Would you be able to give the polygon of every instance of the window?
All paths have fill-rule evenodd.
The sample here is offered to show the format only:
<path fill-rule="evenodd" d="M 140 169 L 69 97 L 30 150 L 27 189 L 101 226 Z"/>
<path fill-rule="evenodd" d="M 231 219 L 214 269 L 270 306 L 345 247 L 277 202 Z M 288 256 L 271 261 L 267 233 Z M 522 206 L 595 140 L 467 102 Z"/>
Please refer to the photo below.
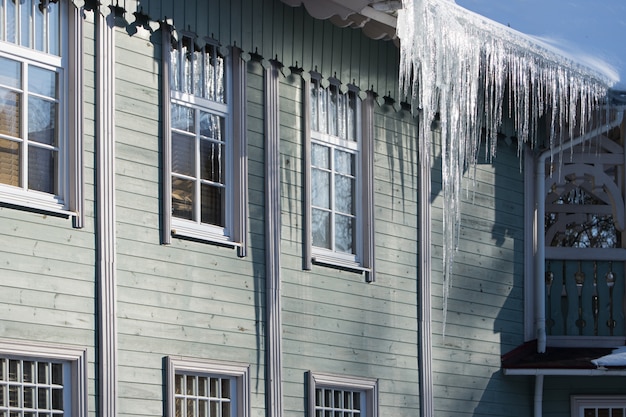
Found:
<path fill-rule="evenodd" d="M 189 35 L 183 35 L 176 39 L 172 39 L 169 56 L 163 57 L 170 77 L 164 78 L 170 98 L 164 118 L 168 123 L 164 164 L 166 169 L 166 210 L 171 218 L 170 224 L 165 224 L 165 233 L 205 240 L 223 242 L 245 247 L 245 235 L 246 177 L 244 131 L 245 100 L 241 98 L 245 87 L 245 73 L 238 50 L 228 56 L 215 42 L 207 42 Z M 169 236 L 164 236 L 165 243 L 169 243 Z"/>
<path fill-rule="evenodd" d="M 81 91 L 82 80 L 79 67 L 81 48 L 80 24 L 65 1 L 49 3 L 43 8 L 38 0 L 19 1 L 0 0 L 0 200 L 5 203 L 49 211 L 63 212 L 68 215 L 81 213 L 80 190 L 81 108 L 82 104 Z M 76 94 L 70 97 L 69 93 L 70 79 Z"/>
<path fill-rule="evenodd" d="M 86 415 L 86 400 L 85 351 L 64 347 L 24 346 L 9 342 L 2 342 L 0 346 L 0 416 L 5 417 L 50 416 L 48 417 L 61 416 L 69 417 Z"/>
<path fill-rule="evenodd" d="M 626 397 L 622 396 L 571 396 L 571 417 L 622 417 L 626 416 Z"/>
<path fill-rule="evenodd" d="M 309 416 L 324 417 L 330 415 L 349 417 L 378 417 L 378 386 L 377 381 L 373 379 L 315 373 L 309 372 Z"/>
<path fill-rule="evenodd" d="M 167 361 L 167 375 L 168 409 L 169 417 L 185 416 L 190 417 L 245 417 L 249 416 L 249 369 L 247 365 L 227 363 L 217 363 L 192 359 L 173 358 L 169 357 Z"/>
<path fill-rule="evenodd" d="M 307 146 L 307 179 L 309 191 L 308 217 L 310 253 L 313 262 L 368 272 L 369 279 L 373 281 L 373 260 L 372 171 L 373 101 L 371 97 L 362 101 L 355 87 L 342 88 L 337 79 L 323 80 L 314 73 L 308 85 L 308 97 L 304 100 L 308 105 L 310 136 Z"/>

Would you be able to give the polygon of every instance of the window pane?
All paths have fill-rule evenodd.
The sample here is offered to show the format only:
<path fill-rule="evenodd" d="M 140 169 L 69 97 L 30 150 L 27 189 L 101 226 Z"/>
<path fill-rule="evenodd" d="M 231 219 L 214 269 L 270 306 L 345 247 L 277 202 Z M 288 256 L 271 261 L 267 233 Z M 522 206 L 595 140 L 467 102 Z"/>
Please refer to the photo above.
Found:
<path fill-rule="evenodd" d="M 6 9 L 7 17 L 6 21 L 7 27 L 6 26 L 7 34 L 6 41 L 13 43 L 16 43 L 17 37 L 17 23 L 16 25 L 17 20 L 16 15 L 17 17 L 17 7 L 14 1 L 8 1 L 4 3 L 7 5 Z"/>
<path fill-rule="evenodd" d="M 329 87 L 329 98 L 328 121 L 329 125 L 328 128 L 328 132 L 330 135 L 337 136 L 338 134 L 337 127 L 338 105 L 338 93 L 337 88 L 334 84 Z"/>
<path fill-rule="evenodd" d="M 189 220 L 193 220 L 193 190 L 194 182 L 174 177 L 172 179 L 172 215 L 176 217 Z"/>
<path fill-rule="evenodd" d="M 195 138 L 190 136 L 172 132 L 172 172 L 190 176 L 195 176 Z"/>
<path fill-rule="evenodd" d="M 20 2 L 19 12 L 20 26 L 20 45 L 27 47 L 31 46 L 30 31 L 30 26 L 29 21 L 32 8 L 31 1 L 33 0 L 24 0 Z"/>
<path fill-rule="evenodd" d="M 200 117 L 200 135 L 209 138 L 219 141 L 224 141 L 224 118 L 218 116 L 210 113 L 205 112 L 201 112 Z"/>
<path fill-rule="evenodd" d="M 339 175 L 335 175 L 335 211 L 347 214 L 354 214 L 353 210 L 354 208 L 354 179 L 352 178 Z"/>
<path fill-rule="evenodd" d="M 20 137 L 21 113 L 21 94 L 0 87 L 0 134 L 3 134 L 15 137 Z"/>
<path fill-rule="evenodd" d="M 230 391 L 230 385 L 231 381 L 228 379 L 221 379 L 222 385 L 222 389 L 221 398 L 229 399 L 231 398 Z"/>
<path fill-rule="evenodd" d="M 312 169 L 311 200 L 313 206 L 330 209 L 330 173 L 313 168 L 315 169 Z"/>
<path fill-rule="evenodd" d="M 202 184 L 201 189 L 202 196 L 201 199 L 201 222 L 224 227 L 223 198 L 223 188 L 204 184 Z"/>
<path fill-rule="evenodd" d="M 198 395 L 206 397 L 208 394 L 208 378 L 206 377 L 199 377 L 199 381 L 198 382 L 199 386 L 199 390 Z"/>
<path fill-rule="evenodd" d="M 183 391 L 183 375 L 177 374 L 175 377 L 175 393 L 177 394 L 181 394 Z"/>
<path fill-rule="evenodd" d="M 210 181 L 222 184 L 224 184 L 224 168 L 223 164 L 224 158 L 224 147 L 216 143 L 205 140 L 201 140 L 201 178 Z"/>
<path fill-rule="evenodd" d="M 47 7 L 48 21 L 49 28 L 46 34 L 48 38 L 48 53 L 56 55 L 61 55 L 60 50 L 60 18 L 59 7 L 61 7 L 59 3 L 54 3 L 50 2 Z"/>
<path fill-rule="evenodd" d="M 314 132 L 319 130 L 318 123 L 318 88 L 317 83 L 313 79 L 311 82 L 310 101 L 311 99 L 310 107 L 311 105 L 311 128 Z"/>
<path fill-rule="evenodd" d="M 34 16 L 34 22 L 33 26 L 34 34 L 34 49 L 39 50 L 37 51 L 47 52 L 45 48 L 44 41 L 44 30 L 46 29 L 44 25 L 44 13 L 43 9 L 39 7 L 35 7 Z"/>
<path fill-rule="evenodd" d="M 337 214 L 335 217 L 335 242 L 336 250 L 340 252 L 353 253 L 353 230 L 354 232 L 353 222 L 354 218 Z"/>
<path fill-rule="evenodd" d="M 183 38 L 182 49 L 183 68 L 182 91 L 186 93 L 193 94 L 192 86 L 193 84 L 192 80 L 192 76 L 193 44 L 192 40 L 189 38 Z"/>
<path fill-rule="evenodd" d="M 311 161 L 312 165 L 317 166 L 315 167 L 330 169 L 330 148 L 322 145 L 316 144 L 312 144 Z"/>
<path fill-rule="evenodd" d="M 29 97 L 28 125 L 29 139 L 30 140 L 49 145 L 56 145 L 56 103 L 34 97 Z"/>
<path fill-rule="evenodd" d="M 356 111 L 357 101 L 356 94 L 351 91 L 348 95 L 349 104 L 347 114 L 347 127 L 348 125 L 347 139 L 352 141 L 356 141 L 356 133 L 357 129 L 356 122 Z"/>
<path fill-rule="evenodd" d="M 205 74 L 204 71 L 205 67 L 204 62 L 205 57 L 203 51 L 204 50 L 198 50 L 194 44 L 194 60 L 193 66 L 194 65 L 193 71 L 194 75 L 194 84 L 193 86 L 195 95 L 200 97 L 205 96 L 203 89 L 204 87 Z"/>
<path fill-rule="evenodd" d="M 195 112 L 192 108 L 175 104 L 172 104 L 172 116 L 171 125 L 173 129 L 183 130 L 190 132 L 195 132 Z"/>
<path fill-rule="evenodd" d="M 56 155 L 56 151 L 30 146 L 28 154 L 28 189 L 54 194 L 55 190 Z"/>
<path fill-rule="evenodd" d="M 231 403 L 227 401 L 222 403 L 222 417 L 230 417 L 231 413 Z"/>
<path fill-rule="evenodd" d="M 0 138 L 0 183 L 15 186 L 20 186 L 20 167 L 19 163 L 20 147 L 19 143 Z"/>
<path fill-rule="evenodd" d="M 56 98 L 56 82 L 57 72 L 52 71 L 34 66 L 29 66 L 29 78 L 28 76 L 29 92 L 46 96 L 52 98 Z"/>
<path fill-rule="evenodd" d="M 225 95 L 225 70 L 224 61 L 223 57 L 217 56 L 214 63 L 216 75 L 216 94 L 215 101 L 222 103 L 226 102 Z"/>
<path fill-rule="evenodd" d="M 35 375 L 34 377 L 35 369 L 35 363 L 31 361 L 24 361 L 23 364 L 23 381 L 29 383 L 35 382 Z"/>
<path fill-rule="evenodd" d="M 343 174 L 354 175 L 354 154 L 347 152 L 336 150 L 335 153 L 335 171 Z"/>
<path fill-rule="evenodd" d="M 312 209 L 312 242 L 313 246 L 326 248 L 329 249 L 331 248 L 330 234 L 330 214 L 329 212 L 317 209 Z"/>
<path fill-rule="evenodd" d="M 17 61 L 12 60 L 4 57 L 0 57 L 0 84 L 8 87 L 21 88 L 21 64 Z"/>

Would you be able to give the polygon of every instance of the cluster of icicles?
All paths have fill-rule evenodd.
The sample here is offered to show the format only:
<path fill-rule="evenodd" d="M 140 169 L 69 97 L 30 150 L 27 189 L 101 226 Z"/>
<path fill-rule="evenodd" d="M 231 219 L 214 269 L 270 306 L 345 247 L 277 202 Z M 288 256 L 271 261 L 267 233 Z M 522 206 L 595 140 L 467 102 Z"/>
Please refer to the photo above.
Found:
<path fill-rule="evenodd" d="M 584 127 L 592 115 L 593 109 L 606 98 L 609 80 L 600 74 L 586 68 L 531 38 L 458 7 L 452 0 L 403 0 L 403 8 L 399 13 L 397 29 L 401 44 L 400 83 L 420 121 L 421 160 L 426 167 L 431 165 L 431 139 L 434 120 L 439 119 L 437 130 L 441 133 L 442 189 L 445 209 L 443 215 L 443 331 L 444 335 L 454 254 L 457 250 L 460 227 L 460 200 L 463 171 L 472 172 L 477 160 L 479 147 L 484 140 L 488 159 L 496 155 L 497 133 L 501 128 L 503 117 L 512 120 L 520 154 L 525 142 L 535 145 L 540 117 L 545 116 L 550 120 L 548 133 L 551 149 L 572 137 L 574 129 L 563 128 L 567 126 L 579 126 L 575 135 L 585 134 Z"/>

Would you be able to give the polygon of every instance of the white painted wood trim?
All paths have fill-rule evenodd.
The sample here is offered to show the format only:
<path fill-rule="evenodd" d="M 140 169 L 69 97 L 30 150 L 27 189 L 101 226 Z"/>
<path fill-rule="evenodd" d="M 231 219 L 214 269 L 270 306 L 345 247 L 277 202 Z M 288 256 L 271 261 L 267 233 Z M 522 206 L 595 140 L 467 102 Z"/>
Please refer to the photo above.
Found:
<path fill-rule="evenodd" d="M 431 245 L 432 221 L 431 208 L 431 160 L 429 155 L 421 155 L 419 159 L 420 163 L 419 215 L 419 274 L 418 278 L 419 284 L 419 297 L 420 315 L 418 320 L 419 344 L 418 364 L 419 368 L 419 385 L 421 417 L 434 417 L 434 402 L 432 356 L 432 291 L 431 264 L 432 260 Z M 429 152 L 429 148 L 422 147 L 422 152 Z M 423 130 L 430 133 L 428 129 Z M 433 132 L 432 134 L 441 134 Z"/>
<path fill-rule="evenodd" d="M 265 125 L 265 170 L 266 180 L 265 201 L 266 225 L 265 229 L 266 247 L 266 299 L 267 341 L 266 345 L 267 363 L 267 373 L 266 377 L 268 417 L 282 417 L 283 411 L 282 377 L 281 304 L 281 196 L 280 183 L 280 165 L 279 78 L 279 71 L 274 65 L 270 65 L 265 71 L 264 83 Z"/>
<path fill-rule="evenodd" d="M 116 219 L 115 206 L 115 36 L 115 28 L 111 26 L 104 16 L 97 14 L 94 16 L 96 25 L 96 120 L 97 124 L 96 137 L 96 212 L 98 295 L 97 301 L 98 321 L 98 361 L 99 413 L 104 416 L 117 416 L 117 341 L 116 276 L 115 223 Z"/>
<path fill-rule="evenodd" d="M 233 92 L 232 97 L 233 101 L 232 116 L 234 150 L 233 148 L 234 160 L 233 167 L 234 171 L 232 189 L 234 194 L 233 202 L 234 206 L 233 233 L 233 239 L 238 245 L 238 257 L 247 257 L 248 245 L 248 166 L 247 143 L 247 125 L 246 121 L 247 111 L 246 89 L 247 85 L 247 72 L 246 63 L 242 58 L 242 51 L 238 48 L 232 47 L 232 86 Z"/>
<path fill-rule="evenodd" d="M 83 61 L 83 19 L 78 8 L 68 6 L 69 27 L 68 31 L 69 45 L 69 104 L 68 109 L 70 113 L 68 118 L 70 122 L 68 128 L 70 149 L 69 150 L 70 164 L 69 207 L 74 213 L 74 228 L 84 228 L 84 165 L 83 160 L 84 156 L 83 137 Z"/>
<path fill-rule="evenodd" d="M 310 204 L 311 188 L 311 116 L 311 100 L 310 96 L 311 84 L 310 77 L 303 77 L 302 84 L 302 118 L 303 122 L 302 127 L 303 131 L 302 135 L 303 141 L 303 185 L 302 196 L 303 224 L 303 270 L 312 270 L 313 257 L 312 240 L 311 235 L 312 231 L 311 226 L 311 208 Z"/>
<path fill-rule="evenodd" d="M 162 168 L 160 171 L 162 176 L 161 181 L 161 191 L 160 195 L 161 201 L 161 244 L 167 245 L 171 244 L 172 219 L 171 186 L 172 188 L 171 175 L 171 110 L 170 77 L 170 33 L 171 28 L 165 23 L 161 23 L 162 40 L 161 53 L 162 65 L 161 86 L 162 104 L 161 108 L 162 132 L 161 160 Z"/>
<path fill-rule="evenodd" d="M 366 99 L 362 101 L 361 154 L 362 163 L 361 194 L 362 218 L 358 220 L 361 222 L 362 240 L 362 265 L 365 271 L 365 278 L 367 282 L 375 282 L 375 227 L 374 204 L 374 116 L 374 98 L 373 93 L 369 92 Z"/>

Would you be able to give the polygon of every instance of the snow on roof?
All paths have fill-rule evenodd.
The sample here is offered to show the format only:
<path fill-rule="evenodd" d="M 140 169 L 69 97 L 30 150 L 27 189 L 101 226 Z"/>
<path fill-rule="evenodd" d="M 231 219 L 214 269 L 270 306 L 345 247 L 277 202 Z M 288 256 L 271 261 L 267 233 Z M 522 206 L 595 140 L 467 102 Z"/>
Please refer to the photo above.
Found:
<path fill-rule="evenodd" d="M 590 361 L 594 364 L 599 367 L 626 367 L 626 346 L 622 346 L 615 349 L 612 353 Z"/>
<path fill-rule="evenodd" d="M 604 0 L 598 4 L 584 0 L 569 0 L 565 3 L 559 0 L 455 0 L 458 5 L 556 47 L 572 58 L 603 73 L 613 81 L 613 89 L 626 90 L 626 44 L 623 40 L 626 32 L 626 3 L 622 0 Z"/>

